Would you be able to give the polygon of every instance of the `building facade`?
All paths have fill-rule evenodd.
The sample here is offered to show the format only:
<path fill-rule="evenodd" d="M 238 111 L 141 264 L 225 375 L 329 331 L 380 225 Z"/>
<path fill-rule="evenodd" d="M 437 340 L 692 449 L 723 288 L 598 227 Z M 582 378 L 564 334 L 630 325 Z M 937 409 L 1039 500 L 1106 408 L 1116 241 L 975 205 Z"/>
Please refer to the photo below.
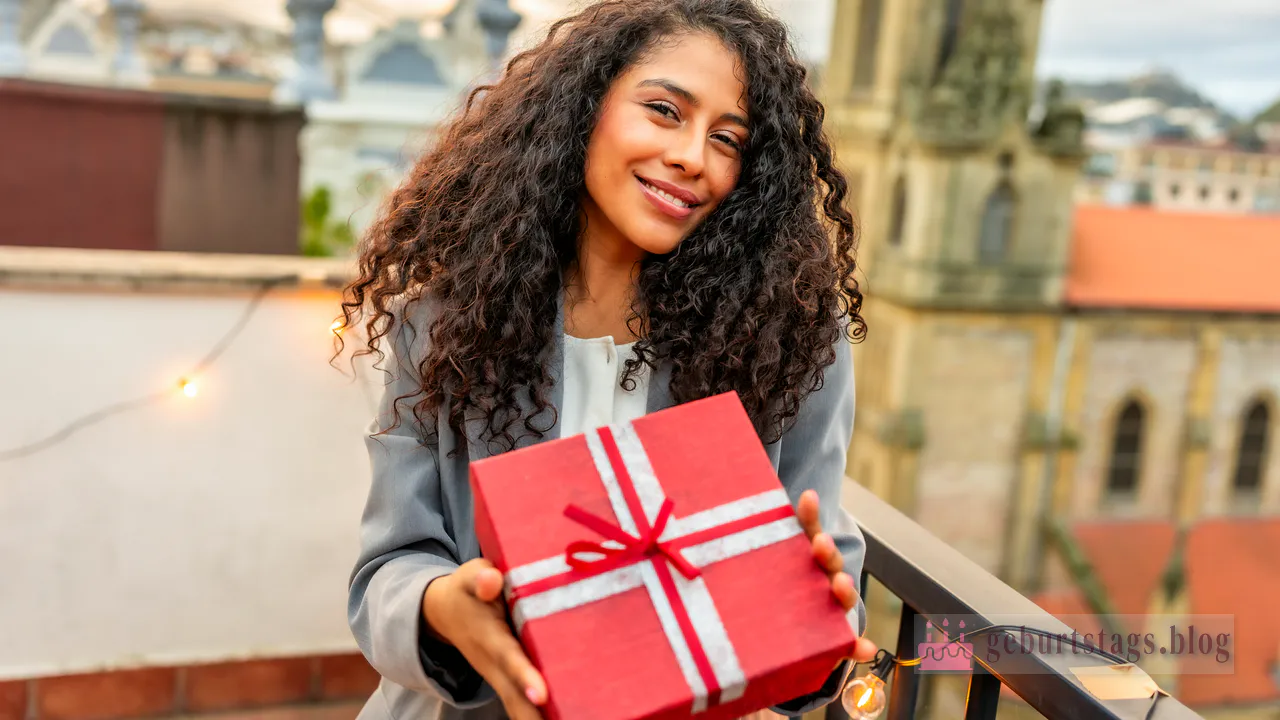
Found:
<path fill-rule="evenodd" d="M 1187 143 L 1150 142 L 1131 146 L 1096 151 L 1090 158 L 1076 193 L 1077 202 L 1151 206 L 1163 210 L 1226 213 L 1280 213 L 1280 151 L 1252 151 L 1227 145 L 1210 146 Z"/>
<path fill-rule="evenodd" d="M 415 157 L 434 139 L 436 127 L 461 104 L 467 91 L 491 72 L 506 55 L 508 39 L 523 20 L 504 0 L 459 0 L 442 16 L 381 18 L 358 40 L 329 38 L 325 20 L 335 9 L 335 0 L 292 0 L 284 5 L 291 26 L 276 26 L 244 8 L 212 2 L 172 3 L 108 0 L 100 13 L 75 0 L 0 0 L 0 76 L 44 82 L 134 90 L 163 94 L 252 101 L 305 112 L 307 124 L 297 143 L 299 194 L 305 198 L 321 188 L 329 194 L 329 223 L 344 225 L 344 236 L 358 235 L 372 220 L 383 197 L 403 176 Z M 10 14 L 17 19 L 14 32 L 5 32 Z"/>
<path fill-rule="evenodd" d="M 859 412 L 847 465 L 850 476 L 900 507 L 922 525 L 1025 594 L 1079 592 L 1079 583 L 1052 531 L 1065 526 L 1067 540 L 1089 523 L 1164 522 L 1179 528 L 1280 518 L 1280 454 L 1276 454 L 1275 399 L 1280 395 L 1280 294 L 1265 274 L 1280 258 L 1280 217 L 1163 212 L 1153 208 L 1075 207 L 1076 186 L 1087 160 L 1082 114 L 1050 93 L 1042 118 L 1027 122 L 1042 4 L 1037 0 L 840 0 L 824 94 L 838 159 L 854 185 L 862 235 L 859 251 L 869 335 L 854 349 Z M 1258 186 L 1273 170 L 1270 156 L 1208 155 L 1215 173 L 1255 172 Z M 1169 554 L 1133 555 L 1126 571 L 1164 573 Z M 1280 633 L 1250 614 L 1248 631 L 1280 648 Z M 1162 148 L 1152 158 L 1180 157 L 1190 178 L 1200 171 L 1198 157 Z M 1280 683 L 1248 701 L 1272 712 L 1280 700 Z M 1201 711 L 1225 710 L 1228 694 L 1203 692 Z M 1201 599 L 1189 605 L 1192 612 L 1232 612 L 1232 605 Z M 1280 564 L 1270 561 L 1268 572 L 1280 578 Z"/>

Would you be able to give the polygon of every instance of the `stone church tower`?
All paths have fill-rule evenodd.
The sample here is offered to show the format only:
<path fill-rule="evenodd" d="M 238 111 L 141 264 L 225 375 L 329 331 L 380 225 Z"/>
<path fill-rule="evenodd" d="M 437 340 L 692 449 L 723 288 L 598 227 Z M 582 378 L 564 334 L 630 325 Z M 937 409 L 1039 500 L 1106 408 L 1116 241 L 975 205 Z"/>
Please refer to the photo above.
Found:
<path fill-rule="evenodd" d="M 1071 224 L 1072 193 L 1082 159 L 1082 114 L 1063 106 L 1054 91 L 1033 115 L 1034 72 L 1043 0 L 837 0 L 830 59 L 821 88 L 839 161 L 850 178 L 861 234 L 859 257 L 870 333 L 855 350 L 859 412 L 848 472 L 984 567 L 1016 585 L 1025 583 L 1029 558 L 1023 548 L 1037 541 L 1038 516 L 1047 512 L 1045 436 L 1053 417 L 1055 362 Z"/>

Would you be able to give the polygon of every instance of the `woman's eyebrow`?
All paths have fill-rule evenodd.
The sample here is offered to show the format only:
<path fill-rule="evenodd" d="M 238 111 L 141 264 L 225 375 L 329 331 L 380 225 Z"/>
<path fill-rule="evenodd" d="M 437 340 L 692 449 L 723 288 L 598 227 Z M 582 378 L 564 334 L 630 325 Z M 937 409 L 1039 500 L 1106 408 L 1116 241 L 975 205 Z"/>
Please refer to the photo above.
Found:
<path fill-rule="evenodd" d="M 671 80 L 663 78 L 645 79 L 639 83 L 637 87 L 660 87 L 678 96 L 695 107 L 700 104 L 698 98 L 692 93 L 676 84 Z M 724 113 L 719 119 L 728 120 L 740 125 L 744 128 L 749 128 L 747 120 L 743 117 L 734 113 Z"/>

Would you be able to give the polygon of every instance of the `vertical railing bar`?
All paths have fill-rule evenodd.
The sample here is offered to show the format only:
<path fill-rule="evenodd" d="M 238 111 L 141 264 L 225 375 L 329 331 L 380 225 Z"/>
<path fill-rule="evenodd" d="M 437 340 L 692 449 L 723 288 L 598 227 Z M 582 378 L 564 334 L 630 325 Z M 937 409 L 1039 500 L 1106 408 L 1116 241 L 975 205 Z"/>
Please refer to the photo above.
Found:
<path fill-rule="evenodd" d="M 966 700 L 965 720 L 995 720 L 997 713 L 1001 689 L 1001 682 L 979 665 L 974 665 L 971 675 Z"/>
<path fill-rule="evenodd" d="M 887 716 L 888 720 L 912 720 L 915 715 L 919 692 L 919 678 L 916 672 L 916 665 L 898 665 L 894 667 L 893 679 L 888 700 Z M 916 658 L 915 627 L 917 615 L 916 609 L 903 602 L 895 655 L 900 661 Z"/>
<path fill-rule="evenodd" d="M 859 589 L 858 587 L 859 596 L 865 604 L 867 596 L 868 581 L 869 575 L 865 569 L 860 573 L 859 582 Z"/>

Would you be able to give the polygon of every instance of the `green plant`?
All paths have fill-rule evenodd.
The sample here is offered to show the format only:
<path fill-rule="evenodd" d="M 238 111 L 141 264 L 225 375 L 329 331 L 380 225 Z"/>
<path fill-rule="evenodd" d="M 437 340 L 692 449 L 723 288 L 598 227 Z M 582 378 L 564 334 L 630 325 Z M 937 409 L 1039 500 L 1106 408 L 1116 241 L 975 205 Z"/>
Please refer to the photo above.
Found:
<path fill-rule="evenodd" d="M 331 219 L 332 204 L 331 193 L 327 186 L 321 185 L 316 187 L 302 199 L 300 211 L 300 250 L 303 256 L 318 257 L 327 257 L 348 251 L 353 247 L 355 240 L 354 233 L 346 222 Z"/>

